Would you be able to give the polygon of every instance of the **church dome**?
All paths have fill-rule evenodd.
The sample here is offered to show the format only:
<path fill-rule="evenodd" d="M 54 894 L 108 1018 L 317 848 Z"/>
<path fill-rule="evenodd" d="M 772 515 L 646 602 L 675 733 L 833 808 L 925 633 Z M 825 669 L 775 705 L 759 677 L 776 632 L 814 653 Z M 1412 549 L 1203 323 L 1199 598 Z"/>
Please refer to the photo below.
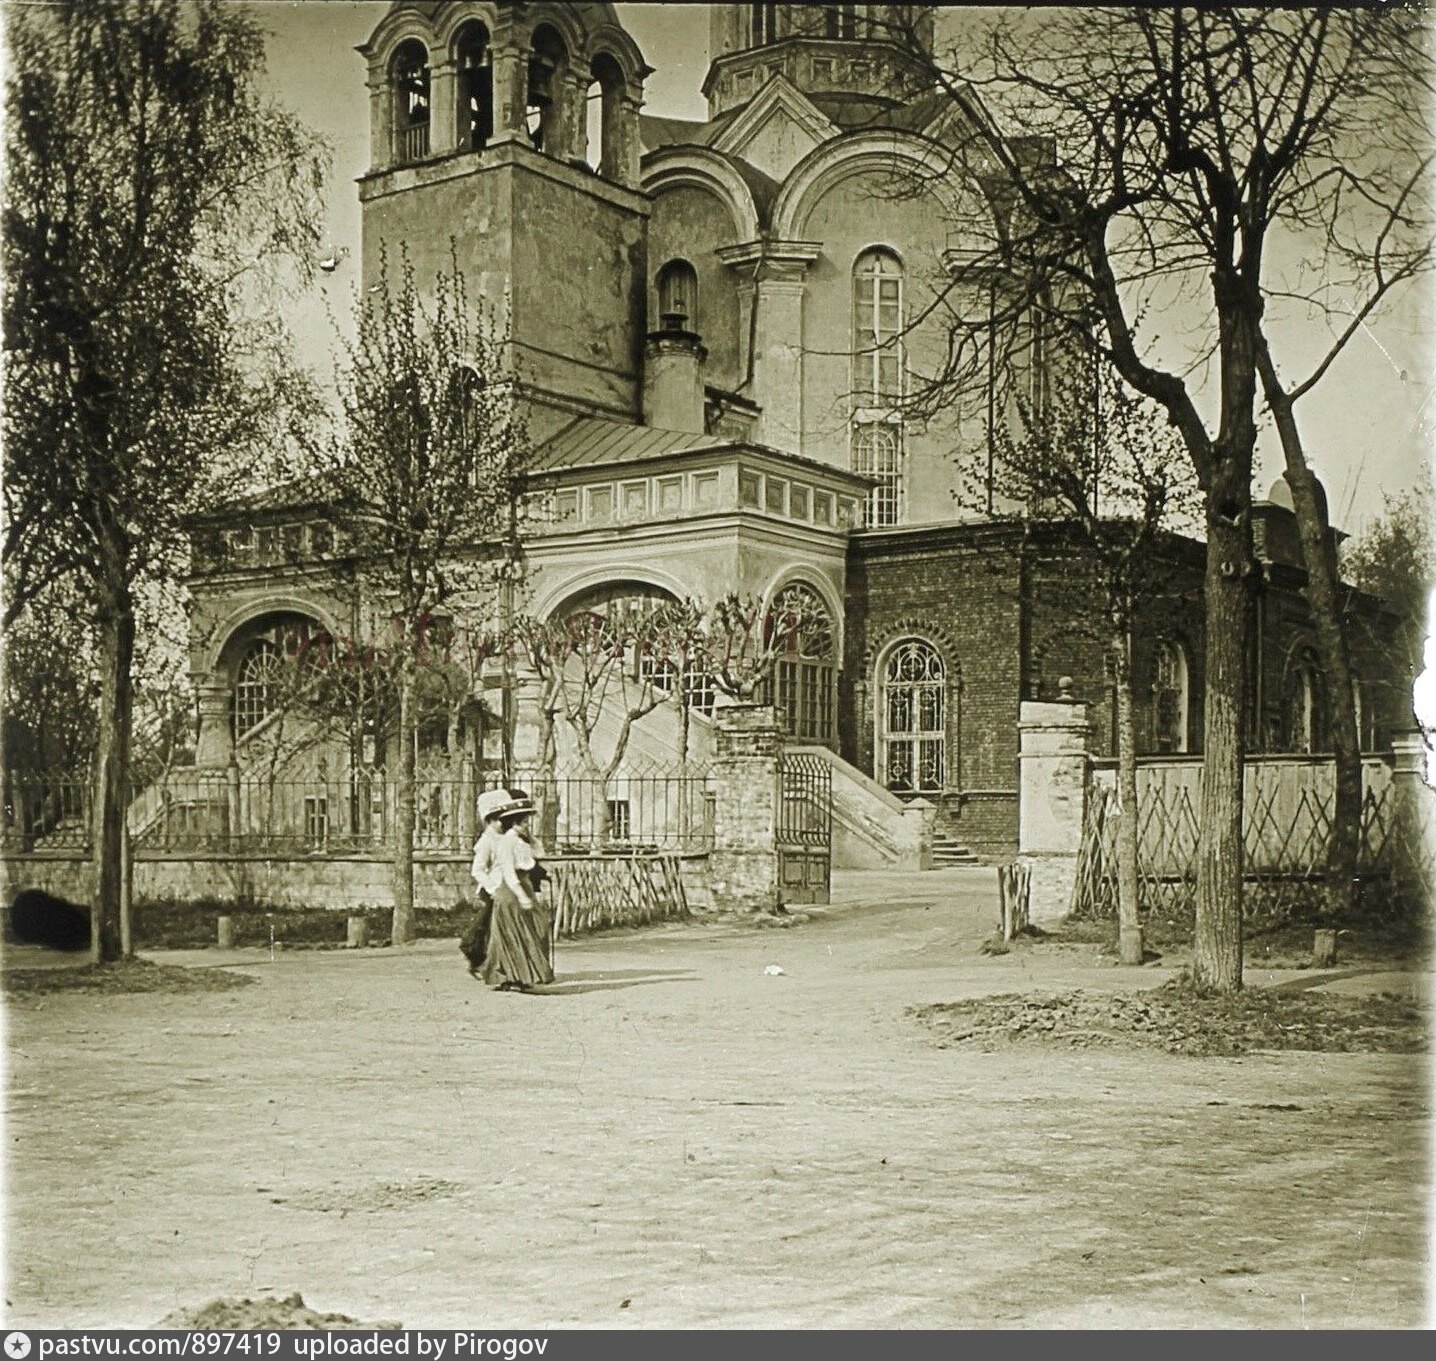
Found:
<path fill-rule="evenodd" d="M 1273 482 L 1267 496 L 1268 502 L 1295 514 L 1294 502 L 1290 486 L 1283 474 Z M 1329 524 L 1329 515 L 1327 498 L 1324 486 L 1319 477 L 1313 476 L 1319 506 L 1323 517 Z"/>
<path fill-rule="evenodd" d="M 908 33 L 914 31 L 922 52 L 931 56 L 933 37 L 931 6 L 753 4 L 711 5 L 710 51 L 713 59 L 703 89 L 709 100 L 710 119 L 746 103 L 772 78 L 780 74 L 806 95 L 872 99 L 887 108 L 909 99 L 930 82 L 922 60 L 910 55 Z"/>

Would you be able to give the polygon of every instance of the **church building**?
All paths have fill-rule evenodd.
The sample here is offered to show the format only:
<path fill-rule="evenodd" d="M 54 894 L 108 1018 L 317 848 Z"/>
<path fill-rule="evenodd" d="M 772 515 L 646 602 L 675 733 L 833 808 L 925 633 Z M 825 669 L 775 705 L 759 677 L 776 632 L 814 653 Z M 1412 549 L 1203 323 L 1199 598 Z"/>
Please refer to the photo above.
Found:
<path fill-rule="evenodd" d="M 523 551 L 522 610 L 541 619 L 622 599 L 797 598 L 829 622 L 775 672 L 771 697 L 794 743 L 824 750 L 834 769 L 834 799 L 846 783 L 936 804 L 938 843 L 998 859 L 1016 846 L 1020 701 L 1055 696 L 1062 677 L 1094 708 L 1097 744 L 1111 750 L 1111 692 L 1097 644 L 1073 627 L 1056 586 L 1073 571 L 1061 529 L 1020 519 L 963 471 L 981 467 L 1012 383 L 1041 386 L 1046 357 L 1035 342 L 988 388 L 917 419 L 905 399 L 911 376 L 937 367 L 948 338 L 935 302 L 959 297 L 972 309 L 993 284 L 971 265 L 1001 231 L 1009 203 L 995 165 L 957 170 L 950 153 L 989 112 L 926 86 L 922 67 L 888 39 L 888 6 L 712 4 L 706 120 L 649 116 L 643 86 L 653 70 L 609 4 L 397 0 L 360 50 L 354 76 L 369 89 L 370 167 L 361 180 L 364 285 L 403 247 L 421 282 L 457 260 L 471 295 L 504 314 L 537 462 Z M 296 627 L 343 634 L 350 626 L 323 566 L 331 546 L 316 510 L 275 497 L 197 527 L 191 664 L 201 697 L 200 766 L 239 763 L 269 717 L 269 669 Z M 1250 732 L 1258 750 L 1322 751 L 1324 691 L 1305 602 L 1290 499 L 1281 483 L 1254 511 L 1264 578 L 1256 596 Z M 1174 540 L 1170 590 L 1133 638 L 1142 750 L 1196 753 L 1202 736 L 1201 545 Z M 1358 652 L 1365 745 L 1378 745 L 1401 718 L 1402 698 Z M 639 721 L 632 759 L 671 756 L 678 719 L 667 705 Z M 909 7 L 924 42 L 933 42 L 933 10 Z M 697 712 L 691 753 L 701 759 L 712 736 Z M 1016 140 L 1014 158 L 1045 154 L 1035 139 Z M 516 721 L 522 726 L 526 680 L 517 677 Z M 1377 603 L 1351 597 L 1379 628 Z M 492 688 L 474 701 L 494 712 Z"/>

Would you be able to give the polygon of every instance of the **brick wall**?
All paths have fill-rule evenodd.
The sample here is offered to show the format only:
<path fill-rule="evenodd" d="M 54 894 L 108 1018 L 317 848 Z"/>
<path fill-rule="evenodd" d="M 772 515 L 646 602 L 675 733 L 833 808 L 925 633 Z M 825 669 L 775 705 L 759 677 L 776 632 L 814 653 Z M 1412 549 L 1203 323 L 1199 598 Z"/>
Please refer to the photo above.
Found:
<path fill-rule="evenodd" d="M 875 770 L 875 704 L 879 702 L 882 668 L 891 645 L 907 637 L 919 637 L 938 649 L 946 668 L 946 792 L 932 800 L 939 806 L 938 830 L 961 840 L 985 859 L 1011 855 L 1016 845 L 1017 728 L 1025 649 L 1020 604 L 1020 569 L 1014 533 L 1002 526 L 961 525 L 862 533 L 852 539 L 847 574 L 847 630 L 840 730 L 843 757 L 884 783 L 882 771 Z"/>

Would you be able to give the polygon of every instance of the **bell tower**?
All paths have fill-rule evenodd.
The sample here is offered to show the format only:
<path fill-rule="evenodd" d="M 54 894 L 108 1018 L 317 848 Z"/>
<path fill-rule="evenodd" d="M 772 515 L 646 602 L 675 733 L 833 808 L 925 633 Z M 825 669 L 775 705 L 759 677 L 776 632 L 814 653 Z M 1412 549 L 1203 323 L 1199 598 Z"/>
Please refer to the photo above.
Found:
<path fill-rule="evenodd" d="M 915 34 L 920 50 L 931 56 L 934 30 L 931 7 L 852 4 L 795 4 L 751 3 L 710 6 L 710 66 L 703 89 L 708 100 L 710 119 L 748 102 L 772 77 L 781 74 L 810 97 L 827 95 L 870 100 L 879 106 L 893 106 L 909 99 L 930 82 L 922 61 L 911 56 L 909 33 Z"/>
<path fill-rule="evenodd" d="M 521 389 L 538 405 L 635 420 L 642 414 L 641 369 L 645 330 L 648 197 L 639 190 L 639 115 L 648 68 L 609 4 L 482 3 L 478 0 L 396 0 L 362 48 L 370 98 L 370 170 L 358 181 L 362 208 L 364 285 L 373 285 L 381 257 L 407 254 L 420 285 L 447 270 L 454 252 L 470 293 L 507 326 Z"/>

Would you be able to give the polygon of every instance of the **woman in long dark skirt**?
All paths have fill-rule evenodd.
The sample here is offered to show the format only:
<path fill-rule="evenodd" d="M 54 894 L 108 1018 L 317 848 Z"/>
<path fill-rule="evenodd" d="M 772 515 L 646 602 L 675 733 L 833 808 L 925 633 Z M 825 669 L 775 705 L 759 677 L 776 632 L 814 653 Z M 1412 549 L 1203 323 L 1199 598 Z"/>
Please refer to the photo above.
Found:
<path fill-rule="evenodd" d="M 524 824 L 535 809 L 526 799 L 517 799 L 496 811 L 503 831 L 493 852 L 493 907 L 487 951 L 480 973 L 485 983 L 496 989 L 526 991 L 554 980 L 549 951 L 550 917 L 540 900 L 533 880 L 539 863 L 524 832 Z"/>

